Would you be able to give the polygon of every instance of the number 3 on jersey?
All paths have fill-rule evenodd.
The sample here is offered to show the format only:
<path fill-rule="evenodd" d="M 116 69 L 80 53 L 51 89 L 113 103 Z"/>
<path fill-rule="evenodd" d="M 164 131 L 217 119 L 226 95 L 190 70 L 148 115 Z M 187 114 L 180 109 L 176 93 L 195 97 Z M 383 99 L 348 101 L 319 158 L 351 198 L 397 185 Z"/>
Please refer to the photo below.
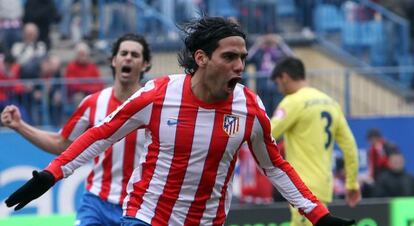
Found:
<path fill-rule="evenodd" d="M 327 139 L 325 143 L 325 149 L 328 149 L 330 147 L 332 140 L 332 133 L 330 129 L 331 129 L 332 121 L 332 117 L 330 113 L 326 111 L 322 111 L 324 112 L 321 112 L 321 117 L 322 119 L 326 119 L 326 124 L 324 128 L 324 130 L 327 136 Z"/>

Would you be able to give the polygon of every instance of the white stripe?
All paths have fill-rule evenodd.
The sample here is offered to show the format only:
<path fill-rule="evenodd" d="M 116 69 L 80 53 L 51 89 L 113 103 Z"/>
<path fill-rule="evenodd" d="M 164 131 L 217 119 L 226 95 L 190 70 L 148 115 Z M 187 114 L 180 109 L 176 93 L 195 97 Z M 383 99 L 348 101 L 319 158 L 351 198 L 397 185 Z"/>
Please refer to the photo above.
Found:
<path fill-rule="evenodd" d="M 184 222 L 190 205 L 194 199 L 202 174 L 198 173 L 204 166 L 207 157 L 213 130 L 214 126 L 214 120 L 215 118 L 214 109 L 207 109 L 199 108 L 197 116 L 192 146 L 191 154 L 185 177 L 183 183 L 178 199 L 172 211 L 174 213 L 171 217 L 168 225 L 178 225 L 182 222 Z"/>
<path fill-rule="evenodd" d="M 171 76 L 166 92 L 161 111 L 159 133 L 159 140 L 163 142 L 160 144 L 159 153 L 155 168 L 155 172 L 158 176 L 152 178 L 146 193 L 143 195 L 143 202 L 141 205 L 141 209 L 137 212 L 136 217 L 145 221 L 152 219 L 155 211 L 158 200 L 163 191 L 166 181 L 159 178 L 168 178 L 168 175 L 173 155 L 170 151 L 174 150 L 175 141 L 176 125 L 168 125 L 168 119 L 178 119 L 178 117 L 181 101 L 184 80 L 186 76 Z"/>
<path fill-rule="evenodd" d="M 121 195 L 122 186 L 123 172 L 124 159 L 125 149 L 125 138 L 123 138 L 112 146 L 113 149 L 112 154 L 111 181 L 110 188 L 110 192 L 108 197 L 108 201 L 112 203 L 118 203 Z"/>
<path fill-rule="evenodd" d="M 87 108 L 83 115 L 82 115 L 76 123 L 73 129 L 68 137 L 68 140 L 73 141 L 83 133 L 88 128 L 89 124 L 89 118 L 91 107 Z"/>
<path fill-rule="evenodd" d="M 212 197 L 221 197 L 220 193 L 224 184 L 231 162 L 236 151 L 239 151 L 236 148 L 240 146 L 243 141 L 244 134 L 245 130 L 246 116 L 246 99 L 243 90 L 243 86 L 236 86 L 233 97 L 234 97 L 232 105 L 232 115 L 239 117 L 239 131 L 234 135 L 229 137 L 225 152 L 221 161 L 220 162 L 214 187 Z M 201 220 L 200 225 L 212 225 L 211 219 L 212 220 L 216 217 L 217 209 L 219 204 L 219 200 L 209 199 L 206 204 L 206 210 L 203 215 L 202 222 Z M 231 193 L 232 183 L 233 179 L 231 178 L 228 186 L 225 203 L 225 213 L 227 214 L 229 210 L 231 198 Z"/>
<path fill-rule="evenodd" d="M 106 116 L 108 111 L 109 103 L 112 91 L 112 87 L 110 87 L 103 90 L 102 90 L 97 99 L 96 104 L 96 108 L 94 120 L 94 127 L 100 125 L 103 121 L 103 120 Z M 99 158 L 98 163 L 93 165 L 93 169 L 94 175 L 92 181 L 92 185 L 89 191 L 94 194 L 98 196 L 101 190 L 102 184 L 103 169 L 102 165 L 103 159 L 104 161 L 105 153 L 103 152 L 99 156 Z M 106 147 L 105 150 L 107 149 Z"/>

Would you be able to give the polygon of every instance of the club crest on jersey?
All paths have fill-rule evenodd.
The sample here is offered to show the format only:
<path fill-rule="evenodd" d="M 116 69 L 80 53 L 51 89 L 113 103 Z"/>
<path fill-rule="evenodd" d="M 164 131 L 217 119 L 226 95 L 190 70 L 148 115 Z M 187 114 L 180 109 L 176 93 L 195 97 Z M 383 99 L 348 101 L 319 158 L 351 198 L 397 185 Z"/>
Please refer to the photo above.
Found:
<path fill-rule="evenodd" d="M 231 115 L 225 115 L 224 117 L 223 126 L 223 130 L 230 136 L 235 135 L 239 130 L 239 117 Z"/>

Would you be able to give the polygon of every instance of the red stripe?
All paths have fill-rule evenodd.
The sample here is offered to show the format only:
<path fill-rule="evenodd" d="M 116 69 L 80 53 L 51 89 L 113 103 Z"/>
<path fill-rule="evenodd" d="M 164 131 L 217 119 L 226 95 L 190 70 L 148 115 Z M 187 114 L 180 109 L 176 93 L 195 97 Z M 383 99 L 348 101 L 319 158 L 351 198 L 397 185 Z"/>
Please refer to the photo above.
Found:
<path fill-rule="evenodd" d="M 179 123 L 176 128 L 176 134 L 174 148 L 174 152 L 166 183 L 163 192 L 159 198 L 157 204 L 155 211 L 155 215 L 150 225 L 167 225 L 174 205 L 178 197 L 184 179 L 192 148 L 192 140 L 184 139 L 182 138 L 193 138 L 194 136 L 195 126 L 198 109 L 191 100 L 191 96 L 190 79 L 185 79 L 184 83 L 181 103 L 178 118 Z"/>
<path fill-rule="evenodd" d="M 61 133 L 61 136 L 67 139 L 69 137 L 76 125 L 79 120 L 84 114 L 89 107 L 91 109 L 90 116 L 92 113 L 92 109 L 97 107 L 96 106 L 96 102 L 98 95 L 99 94 L 96 94 L 86 98 L 84 102 L 82 102 L 78 108 L 72 114 L 62 129 Z"/>
<path fill-rule="evenodd" d="M 107 200 L 110 192 L 111 187 L 112 173 L 111 173 L 113 161 L 113 155 L 112 157 L 113 151 L 113 146 L 111 146 L 105 151 L 104 158 L 102 162 L 102 169 L 103 171 L 101 183 L 101 190 L 99 194 L 99 195 L 103 200 Z M 113 90 L 110 97 L 108 100 L 108 105 L 106 111 L 106 116 L 108 115 L 112 112 L 117 109 L 117 108 L 121 103 L 115 100 L 115 99 L 113 95 Z"/>
<path fill-rule="evenodd" d="M 222 190 L 221 192 L 222 194 L 217 211 L 216 217 L 213 222 L 213 225 L 223 225 L 226 217 L 225 208 L 226 193 L 227 189 L 228 183 L 233 172 L 237 158 L 237 153 L 234 157 L 230 167 L 228 175 L 226 178 L 225 185 Z M 253 111 L 253 107 L 255 102 L 252 102 L 251 98 L 252 97 L 247 95 L 248 89 L 244 88 L 243 92 L 244 91 L 246 98 L 246 106 L 247 112 L 245 125 L 244 132 L 243 141 L 245 141 L 249 139 L 251 135 L 254 119 Z"/>
<path fill-rule="evenodd" d="M 221 196 L 218 207 L 215 219 L 213 221 L 213 225 L 223 225 L 225 221 L 226 217 L 225 208 L 225 203 L 228 186 L 231 176 L 233 173 L 237 159 L 237 152 L 236 152 L 231 163 L 227 174 L 224 182 L 224 186 L 222 188 L 221 192 Z"/>
<path fill-rule="evenodd" d="M 133 191 L 128 202 L 127 203 L 126 216 L 135 217 L 137 212 L 140 208 L 143 201 L 143 197 L 145 193 L 148 188 L 156 167 L 156 162 L 158 158 L 159 150 L 159 133 L 161 112 L 169 77 L 164 78 L 155 81 L 156 90 L 154 92 L 150 92 L 148 96 L 151 97 L 156 96 L 153 100 L 153 107 L 149 125 L 148 128 L 151 132 L 152 138 L 152 142 L 149 146 L 145 161 L 142 165 L 142 174 L 141 180 L 133 184 Z M 163 84 L 165 86 L 157 87 Z"/>
<path fill-rule="evenodd" d="M 126 195 L 126 186 L 134 169 L 134 163 L 136 151 L 137 136 L 137 132 L 136 130 L 131 133 L 125 137 L 125 141 L 123 165 L 122 185 L 121 194 L 119 201 L 119 204 L 122 204 L 124 199 Z"/>
<path fill-rule="evenodd" d="M 91 96 L 90 100 L 89 98 L 89 103 L 91 104 L 89 118 L 89 122 L 90 124 L 88 128 L 93 127 L 94 125 L 96 113 L 97 104 L 97 100 L 101 92 Z M 86 188 L 88 191 L 91 189 L 93 182 L 94 172 L 92 169 L 86 180 Z M 99 156 L 98 156 L 94 158 L 94 166 L 98 163 L 99 159 Z"/>
<path fill-rule="evenodd" d="M 202 175 L 195 196 L 194 200 L 191 205 L 188 211 L 186 218 L 185 225 L 199 225 L 201 219 L 206 207 L 206 203 L 210 198 L 213 188 L 215 184 L 217 173 L 218 168 L 226 148 L 228 142 L 229 136 L 223 129 L 224 119 L 225 115 L 231 115 L 231 104 L 229 104 L 224 107 L 216 112 L 215 116 L 213 129 L 208 152 L 205 162 Z M 234 131 L 234 124 L 232 126 L 231 131 Z M 233 120 L 233 124 L 236 122 Z"/>

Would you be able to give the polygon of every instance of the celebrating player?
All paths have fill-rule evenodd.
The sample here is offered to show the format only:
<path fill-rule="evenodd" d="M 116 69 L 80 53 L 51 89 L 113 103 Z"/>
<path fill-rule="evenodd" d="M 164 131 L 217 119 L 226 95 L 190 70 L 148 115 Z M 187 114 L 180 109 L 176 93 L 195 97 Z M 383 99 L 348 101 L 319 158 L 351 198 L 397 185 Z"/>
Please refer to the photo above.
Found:
<path fill-rule="evenodd" d="M 140 81 L 144 73 L 150 69 L 151 54 L 148 44 L 142 36 L 134 34 L 125 34 L 114 43 L 112 51 L 111 66 L 114 76 L 114 85 L 101 91 L 86 97 L 79 106 L 59 133 L 40 130 L 21 120 L 20 113 L 16 106 L 7 106 L 2 113 L 1 118 L 3 124 L 13 129 L 37 146 L 50 153 L 59 154 L 65 150 L 73 141 L 89 128 L 99 125 L 104 118 L 140 88 Z M 76 225 L 121 225 L 122 203 L 126 193 L 126 186 L 134 168 L 138 167 L 139 153 L 138 148 L 144 144 L 144 130 L 132 131 L 132 132 L 122 139 L 112 145 L 107 147 L 95 158 L 92 170 L 87 178 L 86 185 L 87 192 L 83 196 L 81 205 L 77 212 Z"/>
<path fill-rule="evenodd" d="M 239 84 L 247 56 L 246 37 L 238 25 L 219 17 L 204 17 L 186 24 L 183 28 L 185 35 L 185 48 L 181 53 L 179 60 L 187 74 L 171 75 L 150 81 L 119 108 L 108 116 L 101 125 L 90 129 L 77 139 L 43 171 L 34 173 L 33 177 L 5 201 L 9 207 L 16 205 L 20 208 L 47 191 L 57 181 L 70 175 L 77 168 L 135 129 L 145 128 L 146 140 L 141 155 L 141 165 L 135 169 L 128 185 L 128 194 L 123 203 L 124 210 L 123 225 L 224 225 L 231 199 L 232 180 L 238 149 L 246 140 L 257 162 L 272 182 L 292 205 L 299 209 L 310 221 L 319 226 L 350 225 L 355 221 L 333 217 L 326 208 L 308 189 L 287 161 L 280 156 L 270 130 L 270 122 L 259 97 L 247 88 Z"/>

